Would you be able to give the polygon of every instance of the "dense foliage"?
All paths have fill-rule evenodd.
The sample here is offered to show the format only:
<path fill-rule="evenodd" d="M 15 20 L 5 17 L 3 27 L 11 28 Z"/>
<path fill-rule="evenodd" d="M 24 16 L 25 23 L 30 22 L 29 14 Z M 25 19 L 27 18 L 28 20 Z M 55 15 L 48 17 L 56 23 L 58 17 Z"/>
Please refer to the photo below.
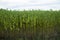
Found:
<path fill-rule="evenodd" d="M 60 40 L 60 11 L 55 11 L 49 10 L 51 11 L 46 10 L 48 11 L 40 10 L 34 10 L 30 11 L 32 10 L 28 11 L 23 10 L 25 11 L 15 11 L 17 10 L 14 11 L 10 10 L 0 9 L 0 39 L 11 40 Z"/>

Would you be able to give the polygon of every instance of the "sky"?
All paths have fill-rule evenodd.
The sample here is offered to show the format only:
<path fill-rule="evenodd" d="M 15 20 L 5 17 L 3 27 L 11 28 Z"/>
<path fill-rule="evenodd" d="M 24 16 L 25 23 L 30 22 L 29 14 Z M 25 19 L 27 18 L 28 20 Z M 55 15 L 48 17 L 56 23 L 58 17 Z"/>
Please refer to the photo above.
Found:
<path fill-rule="evenodd" d="M 0 8 L 7 9 L 5 8 L 12 9 L 16 10 L 14 9 L 25 10 L 23 9 L 27 10 L 30 9 L 28 10 L 33 9 L 38 9 L 47 10 L 51 9 L 56 10 L 60 10 L 60 0 L 0 0 Z"/>

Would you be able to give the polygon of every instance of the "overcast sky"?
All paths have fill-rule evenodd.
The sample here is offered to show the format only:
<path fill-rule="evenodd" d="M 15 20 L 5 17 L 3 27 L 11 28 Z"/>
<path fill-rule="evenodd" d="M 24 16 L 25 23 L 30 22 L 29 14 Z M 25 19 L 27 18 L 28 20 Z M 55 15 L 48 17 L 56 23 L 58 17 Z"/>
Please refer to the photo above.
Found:
<path fill-rule="evenodd" d="M 60 0 L 0 0 L 0 8 L 2 8 L 7 9 L 5 8 L 12 9 L 21 9 L 19 10 L 24 9 L 60 9 Z"/>

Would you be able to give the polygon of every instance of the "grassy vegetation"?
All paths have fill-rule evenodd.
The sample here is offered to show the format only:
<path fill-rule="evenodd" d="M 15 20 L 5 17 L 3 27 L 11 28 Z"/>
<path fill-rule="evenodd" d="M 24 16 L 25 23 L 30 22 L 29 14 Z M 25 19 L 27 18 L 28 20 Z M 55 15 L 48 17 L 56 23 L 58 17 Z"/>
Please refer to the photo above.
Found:
<path fill-rule="evenodd" d="M 1 39 L 10 40 L 60 40 L 60 11 L 51 11 L 53 10 L 47 11 L 49 10 L 45 11 L 43 10 L 39 10 L 25 11 L 26 10 L 22 11 L 14 11 L 10 10 L 0 9 L 0 39 L 3 38 Z"/>

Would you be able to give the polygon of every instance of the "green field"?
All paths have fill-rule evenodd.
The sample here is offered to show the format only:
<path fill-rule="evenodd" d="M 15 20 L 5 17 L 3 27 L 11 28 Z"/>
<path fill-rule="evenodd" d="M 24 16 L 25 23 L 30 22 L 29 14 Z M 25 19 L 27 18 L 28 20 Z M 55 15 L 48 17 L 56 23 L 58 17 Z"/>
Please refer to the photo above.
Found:
<path fill-rule="evenodd" d="M 20 11 L 12 10 L 14 11 L 10 10 L 0 9 L 0 40 L 60 40 L 60 9 L 59 11 L 47 10 L 33 10 L 25 11 L 27 10 L 21 11 Z"/>

